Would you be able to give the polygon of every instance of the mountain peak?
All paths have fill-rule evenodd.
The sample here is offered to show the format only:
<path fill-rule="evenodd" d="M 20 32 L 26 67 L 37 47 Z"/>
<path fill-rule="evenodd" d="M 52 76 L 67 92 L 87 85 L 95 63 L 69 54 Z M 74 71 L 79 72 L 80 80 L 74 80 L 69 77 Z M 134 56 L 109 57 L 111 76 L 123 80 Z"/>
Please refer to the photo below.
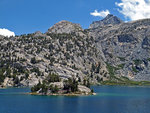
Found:
<path fill-rule="evenodd" d="M 114 15 L 110 14 L 108 14 L 104 19 L 108 18 L 115 17 Z"/>
<path fill-rule="evenodd" d="M 111 24 L 111 25 L 115 25 L 123 23 L 123 21 L 117 17 L 111 14 L 108 14 L 105 18 L 99 21 L 97 21 L 93 22 L 90 26 L 90 28 L 95 28 L 100 27 Z"/>
<path fill-rule="evenodd" d="M 83 30 L 80 25 L 81 24 L 77 24 L 64 20 L 63 20 L 59 22 L 55 24 L 55 25 L 48 29 L 48 33 L 69 33 L 67 34 L 74 32 L 76 32 L 80 30 Z"/>

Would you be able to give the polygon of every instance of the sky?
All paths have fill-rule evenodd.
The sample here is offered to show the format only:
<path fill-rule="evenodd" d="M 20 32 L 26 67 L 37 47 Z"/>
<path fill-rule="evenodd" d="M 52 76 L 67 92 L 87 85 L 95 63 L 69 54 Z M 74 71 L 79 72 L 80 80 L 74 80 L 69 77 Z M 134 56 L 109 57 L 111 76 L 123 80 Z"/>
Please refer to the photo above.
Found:
<path fill-rule="evenodd" d="M 112 14 L 120 18 L 124 21 L 130 21 L 147 18 L 150 18 L 150 0 L 0 0 L 0 34 L 5 36 L 18 35 L 24 34 L 33 33 L 37 31 L 40 31 L 44 33 L 52 26 L 56 23 L 62 20 L 66 20 L 75 23 L 79 23 L 84 29 L 88 28 L 90 24 L 94 21 L 96 21 L 100 20 L 104 18 L 109 14 Z"/>

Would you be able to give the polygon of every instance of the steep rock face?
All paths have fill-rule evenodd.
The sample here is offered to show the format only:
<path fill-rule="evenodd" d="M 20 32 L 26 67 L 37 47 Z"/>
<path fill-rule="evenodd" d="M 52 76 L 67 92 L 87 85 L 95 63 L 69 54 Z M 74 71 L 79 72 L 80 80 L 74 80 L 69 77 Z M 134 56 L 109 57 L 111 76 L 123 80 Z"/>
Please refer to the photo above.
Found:
<path fill-rule="evenodd" d="M 110 14 L 109 14 L 106 16 L 107 17 L 102 20 L 93 22 L 90 26 L 89 28 L 91 29 L 99 27 L 102 27 L 106 25 L 115 25 L 123 23 L 123 21 L 117 17 Z"/>
<path fill-rule="evenodd" d="M 150 49 L 150 37 L 145 37 L 143 40 L 142 44 L 142 48 L 145 49 Z"/>
<path fill-rule="evenodd" d="M 149 60 L 150 56 L 149 52 L 150 50 L 149 46 L 150 26 L 150 20 L 148 19 L 144 19 L 146 20 L 141 20 L 125 23 L 120 24 L 107 27 L 108 28 L 104 27 L 100 28 L 90 29 L 90 33 L 94 38 L 96 40 L 97 44 L 101 45 L 102 50 L 106 59 L 106 62 L 111 65 L 114 69 L 114 70 L 113 74 L 118 76 L 125 76 L 131 78 L 129 79 L 138 80 L 150 80 L 150 74 L 149 76 L 150 70 L 149 72 L 150 67 L 150 63 Z"/>

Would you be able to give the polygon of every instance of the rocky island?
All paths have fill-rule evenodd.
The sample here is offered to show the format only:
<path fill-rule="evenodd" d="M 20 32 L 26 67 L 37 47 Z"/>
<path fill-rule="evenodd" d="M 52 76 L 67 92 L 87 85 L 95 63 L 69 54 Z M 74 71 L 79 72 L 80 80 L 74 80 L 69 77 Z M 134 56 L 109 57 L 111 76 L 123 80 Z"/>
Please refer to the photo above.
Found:
<path fill-rule="evenodd" d="M 90 85 L 89 81 L 84 81 L 84 84 L 80 85 L 82 84 L 79 85 L 78 80 L 77 80 L 74 78 L 64 79 L 60 79 L 58 75 L 56 74 L 49 74 L 47 78 L 41 83 L 40 80 L 38 84 L 31 88 L 31 93 L 29 94 L 36 95 L 60 95 L 71 96 L 88 95 L 95 95 L 94 91 L 93 93 L 93 88 L 92 90 L 88 87 L 90 87 Z"/>

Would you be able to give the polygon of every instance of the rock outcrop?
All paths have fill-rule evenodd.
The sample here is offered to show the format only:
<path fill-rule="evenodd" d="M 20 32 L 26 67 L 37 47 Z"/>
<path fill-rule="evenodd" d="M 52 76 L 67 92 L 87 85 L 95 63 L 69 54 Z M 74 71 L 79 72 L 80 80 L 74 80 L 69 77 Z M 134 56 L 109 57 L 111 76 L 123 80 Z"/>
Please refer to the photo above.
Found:
<path fill-rule="evenodd" d="M 91 93 L 91 89 L 87 87 L 82 85 L 78 85 L 78 88 L 79 92 L 85 93 L 86 94 L 90 94 Z"/>
<path fill-rule="evenodd" d="M 61 21 L 57 23 L 53 26 L 50 28 L 49 28 L 47 33 L 55 33 L 59 34 L 60 32 L 60 34 L 65 33 L 70 34 L 68 33 L 73 33 L 81 31 L 83 31 L 83 30 L 79 24 L 75 24 L 64 20 L 62 21 Z"/>

